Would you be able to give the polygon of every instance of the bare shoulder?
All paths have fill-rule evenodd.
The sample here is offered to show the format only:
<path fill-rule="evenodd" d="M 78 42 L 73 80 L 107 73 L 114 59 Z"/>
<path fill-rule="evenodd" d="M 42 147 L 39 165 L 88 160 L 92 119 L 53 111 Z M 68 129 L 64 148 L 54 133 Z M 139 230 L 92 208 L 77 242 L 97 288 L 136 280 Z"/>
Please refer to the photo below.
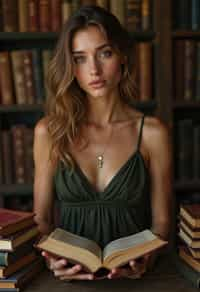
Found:
<path fill-rule="evenodd" d="M 42 139 L 43 141 L 46 140 L 50 141 L 50 137 L 48 129 L 48 125 L 49 119 L 48 117 L 43 117 L 45 118 L 40 119 L 37 123 L 35 127 L 34 132 L 35 139 Z"/>
<path fill-rule="evenodd" d="M 145 145 L 150 149 L 155 149 L 156 151 L 159 147 L 159 150 L 162 146 L 166 147 L 171 146 L 171 142 L 170 131 L 169 127 L 158 118 L 157 117 L 153 117 L 147 116 L 149 117 L 145 117 L 143 133 L 143 137 Z"/>

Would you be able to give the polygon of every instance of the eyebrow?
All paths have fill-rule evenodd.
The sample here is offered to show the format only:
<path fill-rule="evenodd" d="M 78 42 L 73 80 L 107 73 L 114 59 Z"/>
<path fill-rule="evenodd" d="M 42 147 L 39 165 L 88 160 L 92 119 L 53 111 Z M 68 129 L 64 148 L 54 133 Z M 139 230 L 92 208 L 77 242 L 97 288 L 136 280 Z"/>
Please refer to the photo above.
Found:
<path fill-rule="evenodd" d="M 96 48 L 96 50 L 100 50 L 106 47 L 111 47 L 111 45 L 109 44 L 104 44 Z M 72 51 L 72 54 L 83 54 L 86 52 L 82 51 Z"/>

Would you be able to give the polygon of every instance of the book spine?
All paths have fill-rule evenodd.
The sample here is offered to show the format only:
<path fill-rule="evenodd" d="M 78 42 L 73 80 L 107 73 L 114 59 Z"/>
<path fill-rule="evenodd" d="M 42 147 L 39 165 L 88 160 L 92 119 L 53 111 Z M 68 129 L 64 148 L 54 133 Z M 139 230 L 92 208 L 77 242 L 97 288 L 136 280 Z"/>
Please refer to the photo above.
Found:
<path fill-rule="evenodd" d="M 186 101 L 194 99 L 194 95 L 193 97 L 194 91 L 194 84 L 195 60 L 195 41 L 191 40 L 186 40 L 185 43 L 185 50 L 184 63 L 185 61 L 184 70 L 184 100 L 186 100 Z"/>
<path fill-rule="evenodd" d="M 26 50 L 25 52 L 24 50 L 24 73 L 25 83 L 27 98 L 27 104 L 34 104 L 36 99 L 35 86 L 33 72 L 33 71 L 32 52 L 30 50 Z"/>
<path fill-rule="evenodd" d="M 125 23 L 125 5 L 123 0 L 117 0 L 119 1 L 114 0 L 110 0 L 110 9 L 111 13 L 115 15 L 118 19 L 123 26 Z"/>
<path fill-rule="evenodd" d="M 130 31 L 135 31 L 140 29 L 141 27 L 141 1 L 139 0 L 126 0 L 126 26 L 129 32 Z"/>
<path fill-rule="evenodd" d="M 35 83 L 36 101 L 37 104 L 43 104 L 45 98 L 44 97 L 44 88 L 42 66 L 42 61 L 41 50 L 37 49 L 33 49 L 32 52 L 33 71 L 33 74 Z"/>
<path fill-rule="evenodd" d="M 2 0 L 0 0 L 0 31 L 4 31 L 3 20 L 3 11 L 2 4 Z"/>
<path fill-rule="evenodd" d="M 46 32 L 50 31 L 51 14 L 50 7 L 50 2 L 47 0 L 39 0 L 39 27 L 41 32 Z"/>
<path fill-rule="evenodd" d="M 18 13 L 17 0 L 2 0 L 2 6 L 3 20 L 4 32 L 14 32 L 18 31 Z"/>
<path fill-rule="evenodd" d="M 109 9 L 109 0 L 96 0 L 96 5 L 101 7 L 105 9 Z"/>
<path fill-rule="evenodd" d="M 28 30 L 31 32 L 35 32 L 39 31 L 39 23 L 38 6 L 38 0 L 29 0 L 28 3 Z"/>
<path fill-rule="evenodd" d="M 196 57 L 195 64 L 196 62 L 195 78 L 194 83 L 195 81 L 195 95 L 194 99 L 197 101 L 199 101 L 200 99 L 200 42 L 198 41 L 197 40 L 196 47 Z"/>
<path fill-rule="evenodd" d="M 195 126 L 193 130 L 194 132 L 193 149 L 194 156 L 195 158 L 193 162 L 193 177 L 196 179 L 200 179 L 200 151 L 199 147 L 200 143 L 200 125 L 196 126 Z"/>
<path fill-rule="evenodd" d="M 0 184 L 3 184 L 4 180 L 4 176 L 3 163 L 4 158 L 2 154 L 3 154 L 2 149 L 2 130 L 0 130 Z"/>
<path fill-rule="evenodd" d="M 142 42 L 141 41 L 138 45 L 139 49 L 139 85 L 140 91 L 139 89 L 140 95 L 140 100 L 143 101 L 147 101 L 151 99 L 152 99 L 152 43 Z"/>
<path fill-rule="evenodd" d="M 11 132 L 8 130 L 2 130 L 1 135 L 1 143 L 2 149 L 3 163 L 4 182 L 4 184 L 11 184 L 14 182 L 13 179 L 13 167 L 12 163 L 13 163 L 12 147 Z"/>
<path fill-rule="evenodd" d="M 149 30 L 151 27 L 151 4 L 150 0 L 144 0 L 142 1 L 141 10 L 141 26 L 142 30 Z"/>
<path fill-rule="evenodd" d="M 23 125 L 16 125 L 11 127 L 12 138 L 13 142 L 13 152 L 14 162 L 15 168 L 14 166 L 15 174 L 15 183 L 20 184 L 24 184 L 25 182 L 25 164 L 24 157 L 25 153 L 24 144 L 24 132 L 25 126 Z"/>
<path fill-rule="evenodd" d="M 33 129 L 27 128 L 24 129 L 25 133 L 24 137 L 25 153 L 25 164 L 26 182 L 29 183 L 33 183 L 34 174 L 34 170 L 33 153 Z"/>
<path fill-rule="evenodd" d="M 19 14 L 18 16 L 19 20 L 18 18 L 19 24 L 19 32 L 27 32 L 28 30 L 28 1 L 26 0 L 18 0 L 18 14 Z"/>
<path fill-rule="evenodd" d="M 199 0 L 191 0 L 191 26 L 192 30 L 196 30 L 195 31 L 200 29 L 200 4 Z"/>
<path fill-rule="evenodd" d="M 43 50 L 42 53 L 42 61 L 43 75 L 44 85 L 45 95 L 45 99 L 47 99 L 48 95 L 48 89 L 46 85 L 46 81 L 49 68 L 49 63 L 51 59 L 52 53 L 52 51 L 50 50 Z"/>
<path fill-rule="evenodd" d="M 52 31 L 56 32 L 61 30 L 62 17 L 61 16 L 61 0 L 51 0 L 50 5 L 52 6 L 50 7 L 51 13 L 51 31 Z"/>
<path fill-rule="evenodd" d="M 71 2 L 67 0 L 63 0 L 61 6 L 62 23 L 63 24 L 68 20 L 71 15 L 73 11 L 72 2 Z"/>
<path fill-rule="evenodd" d="M 177 130 L 177 150 L 176 152 L 178 156 L 177 159 L 177 175 L 178 179 L 182 180 L 186 179 L 190 179 L 194 176 L 192 171 L 193 167 L 192 165 L 193 161 L 193 121 L 190 119 L 186 119 L 184 120 L 180 120 L 178 121 Z"/>
<path fill-rule="evenodd" d="M 178 100 L 183 100 L 183 95 L 184 89 L 183 91 L 184 69 L 184 53 L 185 41 L 183 40 L 177 40 L 179 41 L 175 41 L 174 50 L 174 55 L 173 57 L 175 66 L 174 77 L 174 81 L 175 79 L 174 85 L 175 99 Z"/>
<path fill-rule="evenodd" d="M 176 21 L 177 27 L 175 28 L 182 29 L 190 29 L 191 27 L 191 0 L 177 0 L 175 4 L 176 6 L 176 15 L 177 23 Z"/>
<path fill-rule="evenodd" d="M 1 97 L 2 98 L 1 101 L 3 105 L 11 105 L 15 103 L 14 99 L 14 95 L 12 75 L 11 64 L 10 60 L 10 56 L 8 52 L 0 52 L 0 79 Z"/>
<path fill-rule="evenodd" d="M 16 97 L 16 103 L 19 104 L 26 104 L 27 102 L 27 97 L 25 85 L 24 65 L 24 58 L 23 51 L 12 51 L 11 54 L 12 68 L 14 80 L 15 89 Z"/>

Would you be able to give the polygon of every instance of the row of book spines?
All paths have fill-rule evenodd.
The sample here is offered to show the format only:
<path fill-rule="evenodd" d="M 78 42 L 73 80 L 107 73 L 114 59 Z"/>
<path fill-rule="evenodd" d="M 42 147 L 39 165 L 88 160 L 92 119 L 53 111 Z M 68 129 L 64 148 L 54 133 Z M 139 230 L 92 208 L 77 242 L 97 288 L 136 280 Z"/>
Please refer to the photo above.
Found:
<path fill-rule="evenodd" d="M 32 0 L 28 1 L 24 0 L 0 0 L 0 9 L 2 12 L 2 26 L 1 31 L 10 32 L 16 31 L 23 32 L 27 31 L 32 32 L 40 31 L 44 32 L 53 31 L 60 31 L 63 23 L 82 5 L 87 5 L 89 4 L 101 6 L 111 11 L 115 15 L 116 15 L 122 24 L 127 26 L 128 29 L 132 31 L 138 29 L 147 30 L 151 28 L 151 15 L 152 13 L 151 0 L 118 0 L 120 1 L 112 0 L 76 0 L 72 1 L 62 0 Z"/>
<path fill-rule="evenodd" d="M 177 157 L 176 158 L 176 178 L 180 180 L 189 179 L 200 179 L 200 151 L 199 147 L 200 143 L 200 124 L 196 123 L 191 119 L 183 119 L 176 122 L 175 128 L 175 141 L 176 149 L 175 149 Z"/>
<path fill-rule="evenodd" d="M 52 54 L 50 50 L 44 50 L 35 49 L 31 50 L 22 50 L 7 52 L 0 52 L 0 91 L 1 103 L 2 105 L 23 104 L 42 104 L 45 100 L 48 94 L 45 84 L 45 80 L 47 75 L 49 62 Z M 151 42 L 138 42 L 133 49 L 133 54 L 136 54 L 137 65 L 137 74 L 138 99 L 142 101 L 147 101 L 152 99 L 153 93 L 152 79 L 153 63 L 153 46 Z"/>
<path fill-rule="evenodd" d="M 176 40 L 174 48 L 174 63 L 175 65 L 174 70 L 175 84 L 174 82 L 175 99 L 179 100 L 192 101 L 200 101 L 200 42 L 193 40 Z"/>
<path fill-rule="evenodd" d="M 174 20 L 174 28 L 177 29 L 190 29 L 195 31 L 200 29 L 200 4 L 199 0 L 178 0 L 173 2 Z"/>
<path fill-rule="evenodd" d="M 1 140 L 0 151 L 0 178 L 1 184 L 10 184 L 15 183 L 17 184 L 32 183 L 33 181 L 34 166 L 33 161 L 33 129 L 29 128 L 24 125 L 13 125 L 10 130 L 2 130 L 0 133 Z"/>
<path fill-rule="evenodd" d="M 50 50 L 45 50 L 33 49 L 31 50 L 22 50 L 7 52 L 9 51 L 0 52 L 0 104 L 4 105 L 21 104 L 42 104 L 44 101 L 47 94 L 44 84 L 48 69 L 48 65 L 52 54 Z"/>

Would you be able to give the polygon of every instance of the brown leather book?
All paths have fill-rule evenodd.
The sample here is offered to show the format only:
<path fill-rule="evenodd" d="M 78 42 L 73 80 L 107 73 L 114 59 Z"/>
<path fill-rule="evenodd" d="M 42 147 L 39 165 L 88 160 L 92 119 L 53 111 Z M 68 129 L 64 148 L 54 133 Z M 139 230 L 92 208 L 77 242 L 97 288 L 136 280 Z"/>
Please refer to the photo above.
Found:
<path fill-rule="evenodd" d="M 73 9 L 72 2 L 68 0 L 63 0 L 61 6 L 62 23 L 63 24 L 68 20 L 71 15 L 73 11 Z"/>
<path fill-rule="evenodd" d="M 35 32 L 39 31 L 39 13 L 38 15 L 39 7 L 38 9 L 39 5 L 38 0 L 29 0 L 28 3 L 28 30 L 31 32 Z"/>
<path fill-rule="evenodd" d="M 141 29 L 144 30 L 149 30 L 151 27 L 151 10 L 152 12 L 151 5 L 151 0 L 142 0 L 141 3 Z"/>
<path fill-rule="evenodd" d="M 152 43 L 150 42 L 140 42 L 139 44 L 138 42 L 139 60 L 139 65 L 138 63 L 139 71 L 139 88 L 140 98 L 138 98 L 142 101 L 147 101 L 151 99 L 152 99 L 152 74 L 153 76 L 152 69 Z"/>
<path fill-rule="evenodd" d="M 15 103 L 14 92 L 13 88 L 12 73 L 10 58 L 10 56 L 8 52 L 0 52 L 0 79 L 1 97 L 1 103 L 4 105 L 11 105 Z"/>
<path fill-rule="evenodd" d="M 18 0 L 18 14 L 19 28 L 19 32 L 27 32 L 28 30 L 28 1 L 26 0 Z"/>
<path fill-rule="evenodd" d="M 184 100 L 188 101 L 189 100 L 194 100 L 194 82 L 195 64 L 195 41 L 193 40 L 187 40 L 185 41 L 184 60 L 184 79 L 183 83 L 184 91 Z"/>
<path fill-rule="evenodd" d="M 181 259 L 182 259 L 190 266 L 195 270 L 199 272 L 200 272 L 200 262 L 199 260 L 194 258 L 190 253 L 187 248 L 188 247 L 182 246 L 180 247 L 179 248 L 179 255 Z"/>
<path fill-rule="evenodd" d="M 17 51 L 11 51 L 11 55 L 12 67 L 14 82 L 15 87 L 16 103 L 19 104 L 26 104 L 27 102 L 27 96 L 25 83 L 24 66 L 24 55 L 23 51 L 19 50 Z"/>
<path fill-rule="evenodd" d="M 180 210 L 180 216 L 182 216 L 186 221 L 187 222 L 194 228 L 200 228 L 200 204 L 189 204 L 185 205 L 181 205 Z"/>
<path fill-rule="evenodd" d="M 34 170 L 33 153 L 33 129 L 29 128 L 25 128 L 24 131 L 24 136 L 25 154 L 25 167 L 26 179 L 26 183 L 33 183 L 34 174 Z"/>
<path fill-rule="evenodd" d="M 8 130 L 2 130 L 1 135 L 2 156 L 3 158 L 3 178 L 4 184 L 11 184 L 14 182 L 13 173 L 13 164 L 12 145 L 12 141 L 11 132 Z"/>
<path fill-rule="evenodd" d="M 56 32 L 61 30 L 62 21 L 61 8 L 61 2 L 63 1 L 59 0 L 51 0 L 50 3 L 51 19 L 51 31 L 52 31 Z"/>
<path fill-rule="evenodd" d="M 14 32 L 18 31 L 18 9 L 17 0 L 2 0 L 2 5 L 3 23 L 3 28 L 5 32 Z"/>
<path fill-rule="evenodd" d="M 126 28 L 130 31 L 135 31 L 141 29 L 141 1 L 139 0 L 127 0 L 125 1 L 126 5 L 124 6 L 126 6 L 125 11 L 126 9 Z"/>
<path fill-rule="evenodd" d="M 32 51 L 30 50 L 26 50 L 24 51 L 23 52 L 24 72 L 25 86 L 26 90 L 26 94 L 27 104 L 34 104 L 36 101 L 35 87 L 35 83 L 33 73 L 32 53 Z"/>
<path fill-rule="evenodd" d="M 41 32 L 47 32 L 51 30 L 51 20 L 52 22 L 50 7 L 50 1 L 48 0 L 39 0 L 39 27 Z"/>
<path fill-rule="evenodd" d="M 13 125 L 11 128 L 12 137 L 13 145 L 13 149 L 14 169 L 14 173 L 15 183 L 18 184 L 24 184 L 26 181 L 26 176 L 25 171 L 26 173 L 25 166 L 25 150 L 24 141 L 25 125 Z"/>
<path fill-rule="evenodd" d="M 0 236 L 8 236 L 25 228 L 34 224 L 34 219 L 33 221 L 34 213 L 32 212 L 24 212 L 16 210 L 12 210 L 4 208 L 0 208 Z"/>
<path fill-rule="evenodd" d="M 184 80 L 184 47 L 185 41 L 183 40 L 176 40 L 174 46 L 173 56 L 174 66 L 174 75 L 173 77 L 174 81 L 174 85 L 175 99 L 178 100 L 183 100 L 183 96 L 184 88 L 183 84 Z"/>

